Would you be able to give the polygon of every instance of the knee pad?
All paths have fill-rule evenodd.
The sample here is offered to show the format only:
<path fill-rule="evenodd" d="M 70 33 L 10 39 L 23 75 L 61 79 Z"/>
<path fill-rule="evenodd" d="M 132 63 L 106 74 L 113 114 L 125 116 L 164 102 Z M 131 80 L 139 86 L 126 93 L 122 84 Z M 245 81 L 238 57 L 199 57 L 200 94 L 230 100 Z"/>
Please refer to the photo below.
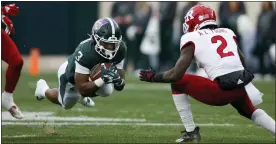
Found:
<path fill-rule="evenodd" d="M 67 110 L 72 108 L 76 103 L 77 102 L 65 102 L 63 106 L 63 108 Z"/>
<path fill-rule="evenodd" d="M 97 95 L 105 97 L 109 96 L 113 93 L 113 89 L 114 89 L 112 84 L 104 84 L 96 93 Z"/>
<path fill-rule="evenodd" d="M 63 106 L 63 108 L 67 110 L 67 109 L 71 109 L 73 106 L 74 108 L 74 106 L 78 101 L 80 96 L 76 94 L 75 93 L 71 94 L 66 93 L 64 97 Z"/>

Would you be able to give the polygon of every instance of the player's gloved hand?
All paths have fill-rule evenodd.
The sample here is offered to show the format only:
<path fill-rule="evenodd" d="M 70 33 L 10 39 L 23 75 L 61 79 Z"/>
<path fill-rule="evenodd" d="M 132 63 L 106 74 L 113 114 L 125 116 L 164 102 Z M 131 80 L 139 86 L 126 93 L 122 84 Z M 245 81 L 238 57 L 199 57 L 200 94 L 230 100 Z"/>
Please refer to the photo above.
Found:
<path fill-rule="evenodd" d="M 156 73 L 152 68 L 148 68 L 150 69 L 142 70 L 140 71 L 139 76 L 139 77 L 141 81 L 154 82 L 154 78 L 156 74 Z"/>
<path fill-rule="evenodd" d="M 115 66 L 111 65 L 109 69 L 106 68 L 104 64 L 101 64 L 101 77 L 105 83 L 105 84 L 114 83 L 118 83 L 119 81 L 119 79 L 121 79 L 118 73 L 117 74 L 117 69 L 113 67 Z"/>
<path fill-rule="evenodd" d="M 19 7 L 15 6 L 15 4 L 9 4 L 7 5 L 6 5 L 2 7 L 1 8 L 2 15 L 11 16 L 17 16 L 19 13 Z"/>
<path fill-rule="evenodd" d="M 13 35 L 15 33 L 15 29 L 14 28 L 13 23 L 7 16 L 3 15 L 2 16 L 2 21 L 6 26 L 5 32 L 9 35 L 12 33 Z"/>
<path fill-rule="evenodd" d="M 123 84 L 123 81 L 117 71 L 117 68 L 114 64 L 113 62 L 109 69 L 115 73 L 117 74 L 113 77 L 113 82 L 112 83 L 117 86 L 119 86 Z"/>

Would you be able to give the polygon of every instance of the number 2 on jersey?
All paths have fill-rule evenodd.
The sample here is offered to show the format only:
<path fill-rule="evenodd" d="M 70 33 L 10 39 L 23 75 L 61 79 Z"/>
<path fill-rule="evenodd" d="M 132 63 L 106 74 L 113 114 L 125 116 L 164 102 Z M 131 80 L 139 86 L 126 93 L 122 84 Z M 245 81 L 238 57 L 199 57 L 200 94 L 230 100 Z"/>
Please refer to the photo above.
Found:
<path fill-rule="evenodd" d="M 234 56 L 234 53 L 231 51 L 227 52 L 223 52 L 223 51 L 227 46 L 228 45 L 226 40 L 221 36 L 219 35 L 215 35 L 217 36 L 213 36 L 211 39 L 212 44 L 213 43 L 218 43 L 216 42 L 221 41 L 221 45 L 217 48 L 217 52 L 220 56 L 222 58 L 232 56 Z"/>

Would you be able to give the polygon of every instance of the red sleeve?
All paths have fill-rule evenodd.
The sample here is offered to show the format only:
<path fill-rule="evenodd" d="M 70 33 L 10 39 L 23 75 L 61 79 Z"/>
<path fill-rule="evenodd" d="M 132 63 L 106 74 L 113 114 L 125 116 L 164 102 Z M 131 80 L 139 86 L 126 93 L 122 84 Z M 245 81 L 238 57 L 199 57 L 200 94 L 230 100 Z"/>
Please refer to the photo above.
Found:
<path fill-rule="evenodd" d="M 6 7 L 1 7 L 1 15 L 6 15 L 5 10 L 4 8 Z"/>

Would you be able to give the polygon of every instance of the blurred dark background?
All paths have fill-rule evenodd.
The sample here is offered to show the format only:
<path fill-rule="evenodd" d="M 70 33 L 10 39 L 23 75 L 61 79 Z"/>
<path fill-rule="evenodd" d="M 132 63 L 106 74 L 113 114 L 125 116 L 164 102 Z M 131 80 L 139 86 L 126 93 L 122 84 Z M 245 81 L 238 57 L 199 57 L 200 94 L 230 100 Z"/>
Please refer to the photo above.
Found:
<path fill-rule="evenodd" d="M 128 54 L 125 65 L 127 71 L 135 74 L 141 69 L 151 66 L 158 70 L 165 70 L 173 66 L 178 58 L 179 52 L 180 39 L 182 35 L 182 25 L 186 12 L 193 6 L 201 2 L 177 2 L 173 1 L 163 2 L 128 2 L 124 1 L 108 2 L 34 2 L 10 2 L 6 1 L 1 3 L 2 6 L 6 4 L 14 3 L 20 7 L 20 14 L 16 17 L 10 17 L 14 24 L 16 34 L 12 37 L 15 41 L 21 53 L 25 56 L 29 54 L 31 48 L 40 48 L 42 56 L 50 56 L 70 55 L 81 41 L 87 38 L 90 33 L 93 23 L 102 16 L 108 16 L 114 18 L 120 26 L 124 40 L 127 44 L 128 48 Z M 248 67 L 254 72 L 257 79 L 260 78 L 269 80 L 275 76 L 275 48 L 276 22 L 275 3 L 271 2 L 238 2 L 234 1 L 228 2 L 203 2 L 217 11 L 217 17 L 220 27 L 224 27 L 232 29 L 238 35 L 238 45 L 246 57 Z M 190 73 L 200 74 L 202 72 L 193 63 L 189 69 Z M 252 17 L 256 21 L 252 23 Z M 256 7 L 260 10 L 255 11 Z"/>
<path fill-rule="evenodd" d="M 39 48 L 43 54 L 58 55 L 67 54 L 71 54 L 79 43 L 81 41 L 87 38 L 87 33 L 90 33 L 91 28 L 93 24 L 98 18 L 98 2 L 34 2 L 10 2 L 4 1 L 1 5 L 9 4 L 10 3 L 14 3 L 20 7 L 20 12 L 19 16 L 15 17 L 10 17 L 14 24 L 16 33 L 13 37 L 19 49 L 22 54 L 28 54 L 30 48 L 35 47 Z"/>

